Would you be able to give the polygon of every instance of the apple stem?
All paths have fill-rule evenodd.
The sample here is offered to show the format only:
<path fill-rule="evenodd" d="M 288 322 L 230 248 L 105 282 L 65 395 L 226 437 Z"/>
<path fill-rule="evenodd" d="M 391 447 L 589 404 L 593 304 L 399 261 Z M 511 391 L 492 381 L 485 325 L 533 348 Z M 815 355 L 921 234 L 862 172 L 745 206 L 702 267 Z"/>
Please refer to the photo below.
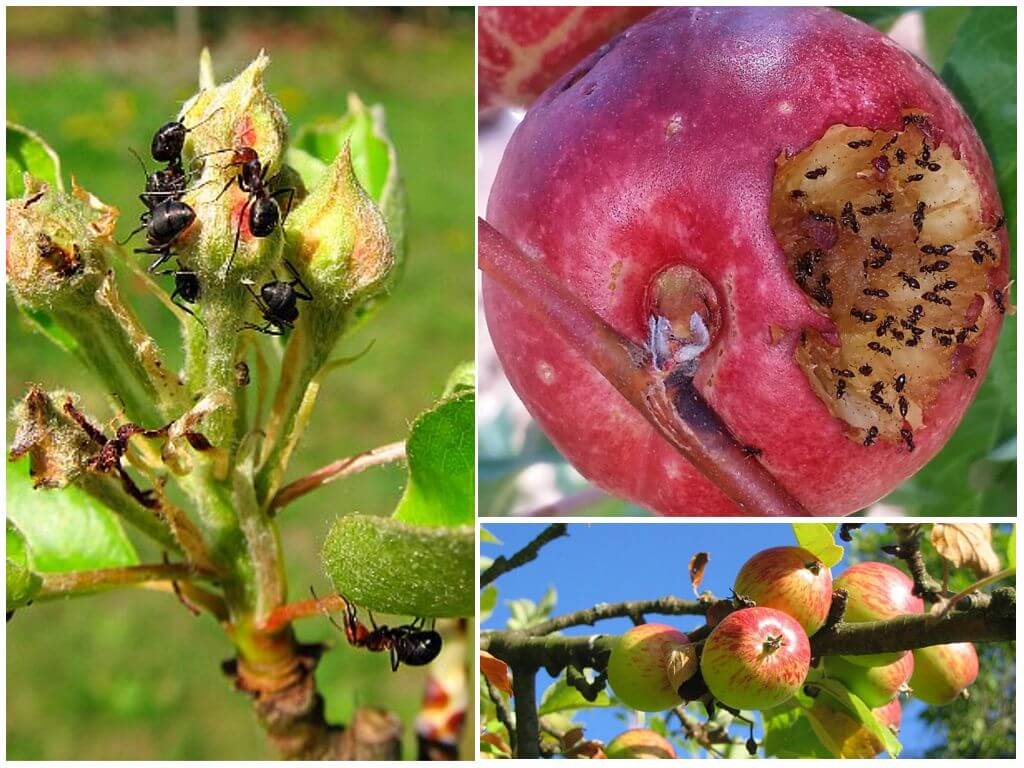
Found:
<path fill-rule="evenodd" d="M 669 443 L 746 514 L 762 516 L 805 516 L 809 514 L 758 461 L 752 461 L 740 444 L 694 386 L 692 378 L 677 372 L 666 374 L 654 368 L 649 351 L 619 333 L 557 281 L 538 261 L 530 258 L 482 218 L 478 220 L 478 247 L 480 269 L 563 337 L 648 420 Z"/>

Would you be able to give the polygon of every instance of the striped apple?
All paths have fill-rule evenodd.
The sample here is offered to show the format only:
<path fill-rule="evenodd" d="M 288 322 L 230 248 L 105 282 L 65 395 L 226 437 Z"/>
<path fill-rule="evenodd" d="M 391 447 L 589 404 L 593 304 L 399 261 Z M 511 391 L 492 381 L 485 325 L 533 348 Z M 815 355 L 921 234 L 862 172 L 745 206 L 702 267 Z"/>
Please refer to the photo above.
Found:
<path fill-rule="evenodd" d="M 668 670 L 669 659 L 673 651 L 690 643 L 688 636 L 669 625 L 650 623 L 636 626 L 618 638 L 612 649 L 607 670 L 609 683 L 614 693 L 629 707 L 640 711 L 653 712 L 668 710 L 682 701 L 670 681 Z"/>
<path fill-rule="evenodd" d="M 892 701 L 909 681 L 914 671 L 914 653 L 906 652 L 902 657 L 892 664 L 870 667 L 854 664 L 841 657 L 828 657 L 825 661 L 825 668 L 827 676 L 843 683 L 851 693 L 857 696 L 868 706 L 872 708 L 881 707 Z"/>
<path fill-rule="evenodd" d="M 924 613 L 923 600 L 913 594 L 914 582 L 902 571 L 886 563 L 874 562 L 864 562 L 853 565 L 842 573 L 834 582 L 834 588 L 847 590 L 848 596 L 844 621 L 854 623 L 888 620 L 902 615 Z M 849 656 L 845 657 L 848 661 L 861 666 L 877 666 L 895 663 L 903 654 L 902 650 L 897 652 Z"/>
<path fill-rule="evenodd" d="M 931 705 L 943 705 L 951 703 L 976 679 L 979 671 L 979 662 L 975 647 L 968 642 L 931 646 L 915 650 L 913 654 L 915 661 L 914 672 L 910 679 L 910 685 L 915 697 Z"/>
<path fill-rule="evenodd" d="M 810 552 L 800 547 L 790 546 L 770 548 L 757 553 L 744 564 L 735 581 L 734 590 L 737 594 L 751 598 L 758 606 L 780 610 L 797 620 L 809 636 L 818 631 L 827 619 L 832 599 L 832 578 L 830 570 Z"/>
<path fill-rule="evenodd" d="M 795 619 L 782 611 L 770 608 L 755 607 L 742 609 L 729 615 L 716 626 L 705 642 L 700 667 L 707 687 L 717 700 L 728 706 L 739 709 L 768 709 L 790 698 L 806 680 L 810 663 L 810 647 L 807 634 Z"/>
<path fill-rule="evenodd" d="M 610 759 L 676 759 L 676 753 L 671 743 L 664 737 L 652 730 L 639 728 L 625 731 L 614 738 L 605 748 L 605 756 Z"/>

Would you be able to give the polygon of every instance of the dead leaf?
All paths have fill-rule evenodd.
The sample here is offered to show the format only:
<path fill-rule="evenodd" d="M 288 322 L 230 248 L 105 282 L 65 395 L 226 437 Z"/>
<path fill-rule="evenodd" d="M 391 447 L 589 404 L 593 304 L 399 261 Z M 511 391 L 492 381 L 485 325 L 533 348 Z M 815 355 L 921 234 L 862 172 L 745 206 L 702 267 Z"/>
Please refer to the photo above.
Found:
<path fill-rule="evenodd" d="M 931 533 L 931 541 L 938 554 L 957 568 L 967 567 L 980 577 L 992 575 L 1001 569 L 1001 563 L 991 544 L 991 528 L 989 524 L 981 523 L 962 523 L 960 524 L 934 524 Z"/>
<path fill-rule="evenodd" d="M 511 755 L 511 748 L 497 733 L 486 732 L 481 735 L 481 741 L 490 744 L 506 755 Z"/>
<path fill-rule="evenodd" d="M 508 695 L 512 695 L 512 690 L 511 677 L 508 665 L 503 661 L 485 651 L 481 651 L 479 659 L 480 667 L 481 672 L 487 680 L 499 690 Z"/>
<path fill-rule="evenodd" d="M 688 680 L 696 673 L 699 663 L 697 651 L 695 645 L 685 645 L 673 649 L 669 654 L 667 662 L 667 675 L 674 691 L 678 690 L 681 685 Z"/>
<path fill-rule="evenodd" d="M 570 750 L 563 753 L 563 756 L 588 759 L 606 759 L 602 743 L 588 740 L 580 742 Z"/>
<path fill-rule="evenodd" d="M 710 559 L 708 553 L 704 552 L 697 552 L 691 559 L 689 565 L 689 575 L 694 594 L 698 595 L 699 586 L 703 578 L 705 569 Z"/>
<path fill-rule="evenodd" d="M 584 735 L 584 729 L 581 727 L 576 727 L 571 729 L 561 736 L 560 741 L 560 745 L 563 752 L 565 752 L 569 750 L 582 740 Z"/>

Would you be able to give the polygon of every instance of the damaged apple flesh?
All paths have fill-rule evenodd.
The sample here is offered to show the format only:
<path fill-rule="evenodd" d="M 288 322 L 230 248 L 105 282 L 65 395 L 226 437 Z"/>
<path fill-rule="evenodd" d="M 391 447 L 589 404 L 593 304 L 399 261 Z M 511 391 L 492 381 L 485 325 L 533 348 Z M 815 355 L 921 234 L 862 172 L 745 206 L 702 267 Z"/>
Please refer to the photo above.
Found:
<path fill-rule="evenodd" d="M 812 514 L 849 514 L 884 496 L 928 461 L 951 435 L 985 375 L 1006 305 L 1008 245 L 990 161 L 969 119 L 930 69 L 872 28 L 832 10 L 673 8 L 654 13 L 570 71 L 536 101 L 508 144 L 490 197 L 487 220 L 623 335 L 646 347 L 665 306 L 680 310 L 669 320 L 676 338 L 690 335 L 682 316 L 693 308 L 714 330 L 699 360 L 693 383 L 740 443 Z M 543 430 L 583 475 L 610 492 L 665 515 L 739 515 L 740 510 L 657 433 L 644 418 L 551 327 L 485 274 L 484 299 L 489 331 L 509 380 Z M 700 284 L 701 299 L 670 301 L 658 279 L 680 266 L 701 277 L 677 281 L 683 287 Z M 804 225 L 812 204 L 836 221 L 836 231 Z M 885 179 L 878 179 L 874 160 L 895 133 Z M 907 346 L 913 332 L 901 325 L 921 305 L 919 344 Z M 871 246 L 872 236 L 893 253 L 881 268 L 863 264 L 885 254 Z M 887 205 L 878 190 L 892 195 L 892 210 L 876 217 L 859 209 Z M 841 224 L 847 201 L 853 204 L 859 232 Z M 801 262 L 809 239 L 823 252 L 819 261 Z M 917 166 L 929 131 L 929 159 L 939 170 Z M 815 289 L 827 271 L 833 306 Z M 976 240 L 987 243 L 993 254 L 975 262 Z M 895 317 L 884 338 L 875 334 L 888 315 Z M 823 165 L 835 166 L 813 179 L 804 175 Z M 921 251 L 926 246 L 956 248 L 946 254 Z M 872 144 L 854 151 L 847 142 L 871 139 Z M 923 298 L 928 291 L 950 301 L 949 305 Z M 835 397 L 839 378 L 847 380 L 844 397 Z M 798 187 L 811 199 L 784 198 Z M 865 289 L 886 290 L 888 297 L 863 295 Z M 902 280 L 901 271 L 918 281 L 919 290 Z M 871 398 L 873 393 L 894 409 L 891 414 Z M 944 259 L 950 267 L 920 272 Z M 927 116 L 927 122 L 903 121 L 909 115 Z M 854 307 L 875 321 L 850 316 Z M 876 342 L 893 354 L 873 353 Z M 931 290 L 950 280 L 957 287 Z M 853 370 L 855 379 L 831 372 Z"/>

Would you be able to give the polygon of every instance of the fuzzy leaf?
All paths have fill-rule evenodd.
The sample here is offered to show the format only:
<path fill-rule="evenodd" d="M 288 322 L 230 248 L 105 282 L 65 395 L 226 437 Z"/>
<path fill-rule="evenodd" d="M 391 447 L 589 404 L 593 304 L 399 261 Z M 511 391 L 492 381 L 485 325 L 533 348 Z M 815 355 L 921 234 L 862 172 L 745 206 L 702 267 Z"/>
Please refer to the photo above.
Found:
<path fill-rule="evenodd" d="M 22 126 L 8 122 L 6 133 L 6 199 L 10 200 L 22 196 L 25 190 L 24 175 L 26 173 L 49 184 L 57 190 L 64 191 L 59 156 L 38 134 Z"/>
<path fill-rule="evenodd" d="M 327 536 L 322 554 L 327 572 L 338 592 L 367 609 L 395 614 L 426 617 L 473 617 L 475 610 L 475 551 L 474 530 L 472 526 L 447 527 L 410 525 L 398 520 L 364 515 L 349 515 L 337 520 Z"/>
<path fill-rule="evenodd" d="M 395 512 L 395 519 L 410 523 L 432 526 L 443 525 L 472 525 L 474 521 L 474 502 L 475 454 L 474 450 L 475 398 L 472 390 L 463 388 L 417 418 L 407 442 L 409 482 Z"/>
<path fill-rule="evenodd" d="M 31 569 L 26 542 L 22 534 L 12 522 L 8 519 L 6 529 L 6 610 L 9 612 L 28 603 L 36 593 L 41 585 L 41 578 Z"/>
<path fill-rule="evenodd" d="M 542 696 L 538 710 L 538 714 L 542 716 L 559 712 L 591 708 L 598 708 L 611 706 L 611 700 L 606 692 L 601 691 L 593 702 L 587 701 L 579 691 L 568 684 L 565 677 L 561 676 L 545 690 Z"/>
<path fill-rule="evenodd" d="M 28 473 L 28 461 L 7 464 L 7 515 L 17 526 L 26 541 L 31 568 L 38 573 L 53 573 L 135 565 L 138 561 L 137 553 L 124 531 L 119 520 L 111 511 L 77 488 L 71 486 L 58 490 L 33 489 Z"/>
<path fill-rule="evenodd" d="M 841 561 L 844 554 L 843 548 L 835 543 L 834 537 L 837 524 L 814 523 L 793 524 L 794 533 L 800 547 L 810 552 L 829 568 L 833 567 Z"/>

